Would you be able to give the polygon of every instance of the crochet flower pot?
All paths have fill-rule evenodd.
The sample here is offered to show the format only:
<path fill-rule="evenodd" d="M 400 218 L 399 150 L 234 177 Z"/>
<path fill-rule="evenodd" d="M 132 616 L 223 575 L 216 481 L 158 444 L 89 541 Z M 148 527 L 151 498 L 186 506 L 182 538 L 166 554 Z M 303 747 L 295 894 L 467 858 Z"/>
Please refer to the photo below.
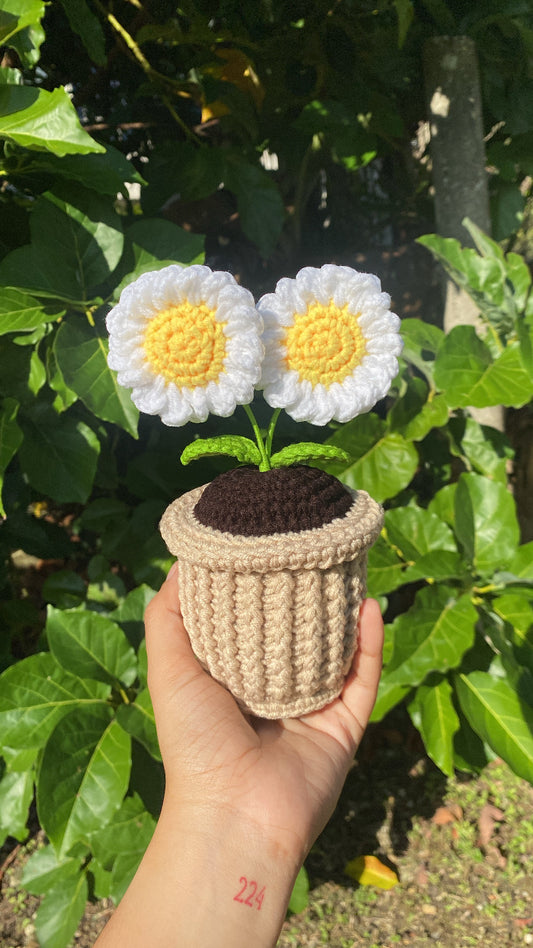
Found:
<path fill-rule="evenodd" d="M 170 551 L 177 556 L 181 609 L 194 652 L 211 675 L 229 689 L 245 711 L 266 718 L 295 717 L 321 708 L 340 694 L 357 645 L 357 625 L 360 606 L 365 593 L 367 552 L 382 527 L 382 509 L 365 492 L 348 491 L 335 478 L 315 469 L 297 466 L 263 473 L 246 468 L 233 471 L 180 497 L 168 507 L 161 521 L 161 532 Z"/>
<path fill-rule="evenodd" d="M 142 412 L 159 416 L 169 427 L 205 421 L 210 413 L 226 418 L 243 405 L 256 439 L 230 434 L 193 441 L 181 454 L 182 463 L 215 454 L 233 456 L 243 467 L 175 500 L 165 512 L 160 528 L 171 552 L 179 558 L 180 599 L 185 625 L 198 658 L 215 678 L 224 683 L 246 711 L 273 718 L 299 715 L 322 707 L 340 693 L 356 647 L 358 610 L 365 591 L 366 554 L 381 529 L 382 510 L 365 491 L 349 492 L 337 479 L 304 464 L 321 459 L 351 465 L 350 457 L 338 444 L 299 442 L 273 452 L 274 427 L 283 408 L 296 421 L 320 425 L 349 422 L 385 396 L 397 371 L 401 348 L 398 317 L 389 310 L 390 300 L 375 276 L 336 265 L 302 269 L 294 279 L 284 278 L 258 302 L 228 274 L 197 265 L 185 268 L 173 264 L 157 272 L 145 273 L 125 288 L 107 318 L 110 340 L 108 361 L 120 384 L 132 388 L 131 399 Z M 267 431 L 261 429 L 250 405 L 260 390 L 273 412 Z"/>

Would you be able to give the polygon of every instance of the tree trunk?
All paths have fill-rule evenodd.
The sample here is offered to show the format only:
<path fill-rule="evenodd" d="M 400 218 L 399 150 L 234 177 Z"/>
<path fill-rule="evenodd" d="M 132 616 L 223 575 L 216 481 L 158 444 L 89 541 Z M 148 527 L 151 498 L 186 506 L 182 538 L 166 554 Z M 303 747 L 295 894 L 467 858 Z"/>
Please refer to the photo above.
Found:
<path fill-rule="evenodd" d="M 473 246 L 470 236 L 462 224 L 463 217 L 468 217 L 488 234 L 491 229 L 483 134 L 482 110 L 476 50 L 474 42 L 467 36 L 440 36 L 427 39 L 424 49 L 425 90 L 430 128 L 437 231 L 443 236 L 456 238 L 464 245 Z M 477 308 L 467 293 L 447 278 L 445 283 L 444 328 L 446 332 L 460 324 L 480 325 Z M 486 409 L 471 409 L 472 415 L 481 422 L 503 430 L 503 409 L 496 406 Z"/>

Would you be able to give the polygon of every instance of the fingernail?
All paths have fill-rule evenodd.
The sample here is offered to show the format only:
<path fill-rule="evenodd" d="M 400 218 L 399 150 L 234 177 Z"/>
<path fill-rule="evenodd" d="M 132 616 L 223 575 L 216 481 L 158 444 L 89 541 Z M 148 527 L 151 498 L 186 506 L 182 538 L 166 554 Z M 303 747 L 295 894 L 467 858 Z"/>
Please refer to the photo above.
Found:
<path fill-rule="evenodd" d="M 178 568 L 178 561 L 176 561 L 171 567 L 167 575 L 167 580 L 169 580 L 173 578 L 177 572 Z"/>

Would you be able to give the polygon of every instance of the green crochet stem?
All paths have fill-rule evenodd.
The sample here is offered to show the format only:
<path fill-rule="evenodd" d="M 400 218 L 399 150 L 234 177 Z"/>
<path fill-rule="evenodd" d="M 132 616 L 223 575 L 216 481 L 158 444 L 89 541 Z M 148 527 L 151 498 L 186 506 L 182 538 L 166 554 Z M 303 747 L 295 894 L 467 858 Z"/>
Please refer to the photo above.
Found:
<path fill-rule="evenodd" d="M 275 428 L 281 411 L 279 408 L 275 410 L 272 416 L 267 433 L 266 439 L 264 439 L 254 414 L 249 405 L 243 405 L 244 409 L 251 423 L 255 436 L 258 449 L 260 453 L 261 459 L 259 466 L 259 471 L 266 471 L 270 470 L 272 466 L 271 461 L 272 445 Z"/>

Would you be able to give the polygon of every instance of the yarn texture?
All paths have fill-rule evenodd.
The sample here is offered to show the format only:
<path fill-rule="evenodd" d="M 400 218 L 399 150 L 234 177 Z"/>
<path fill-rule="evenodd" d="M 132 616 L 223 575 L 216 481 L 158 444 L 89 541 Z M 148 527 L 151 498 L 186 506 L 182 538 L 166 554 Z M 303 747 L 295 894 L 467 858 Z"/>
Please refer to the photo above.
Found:
<path fill-rule="evenodd" d="M 196 656 L 213 677 L 228 688 L 245 712 L 271 719 L 299 716 L 321 708 L 340 694 L 357 645 L 357 624 L 360 606 L 366 591 L 367 551 L 379 534 L 383 520 L 383 509 L 364 491 L 350 491 L 352 500 L 346 513 L 319 527 L 261 536 L 234 535 L 200 523 L 194 511 L 207 486 L 185 493 L 166 509 L 159 528 L 169 549 L 178 559 L 178 578 L 183 619 Z"/>
<path fill-rule="evenodd" d="M 352 495 L 338 479 L 324 471 L 303 465 L 296 465 L 286 468 L 275 468 L 265 472 L 249 467 L 233 469 L 217 476 L 204 490 L 194 509 L 195 517 L 203 524 L 231 534 L 252 536 L 269 535 L 279 533 L 298 532 L 318 527 L 346 513 L 353 501 Z"/>

